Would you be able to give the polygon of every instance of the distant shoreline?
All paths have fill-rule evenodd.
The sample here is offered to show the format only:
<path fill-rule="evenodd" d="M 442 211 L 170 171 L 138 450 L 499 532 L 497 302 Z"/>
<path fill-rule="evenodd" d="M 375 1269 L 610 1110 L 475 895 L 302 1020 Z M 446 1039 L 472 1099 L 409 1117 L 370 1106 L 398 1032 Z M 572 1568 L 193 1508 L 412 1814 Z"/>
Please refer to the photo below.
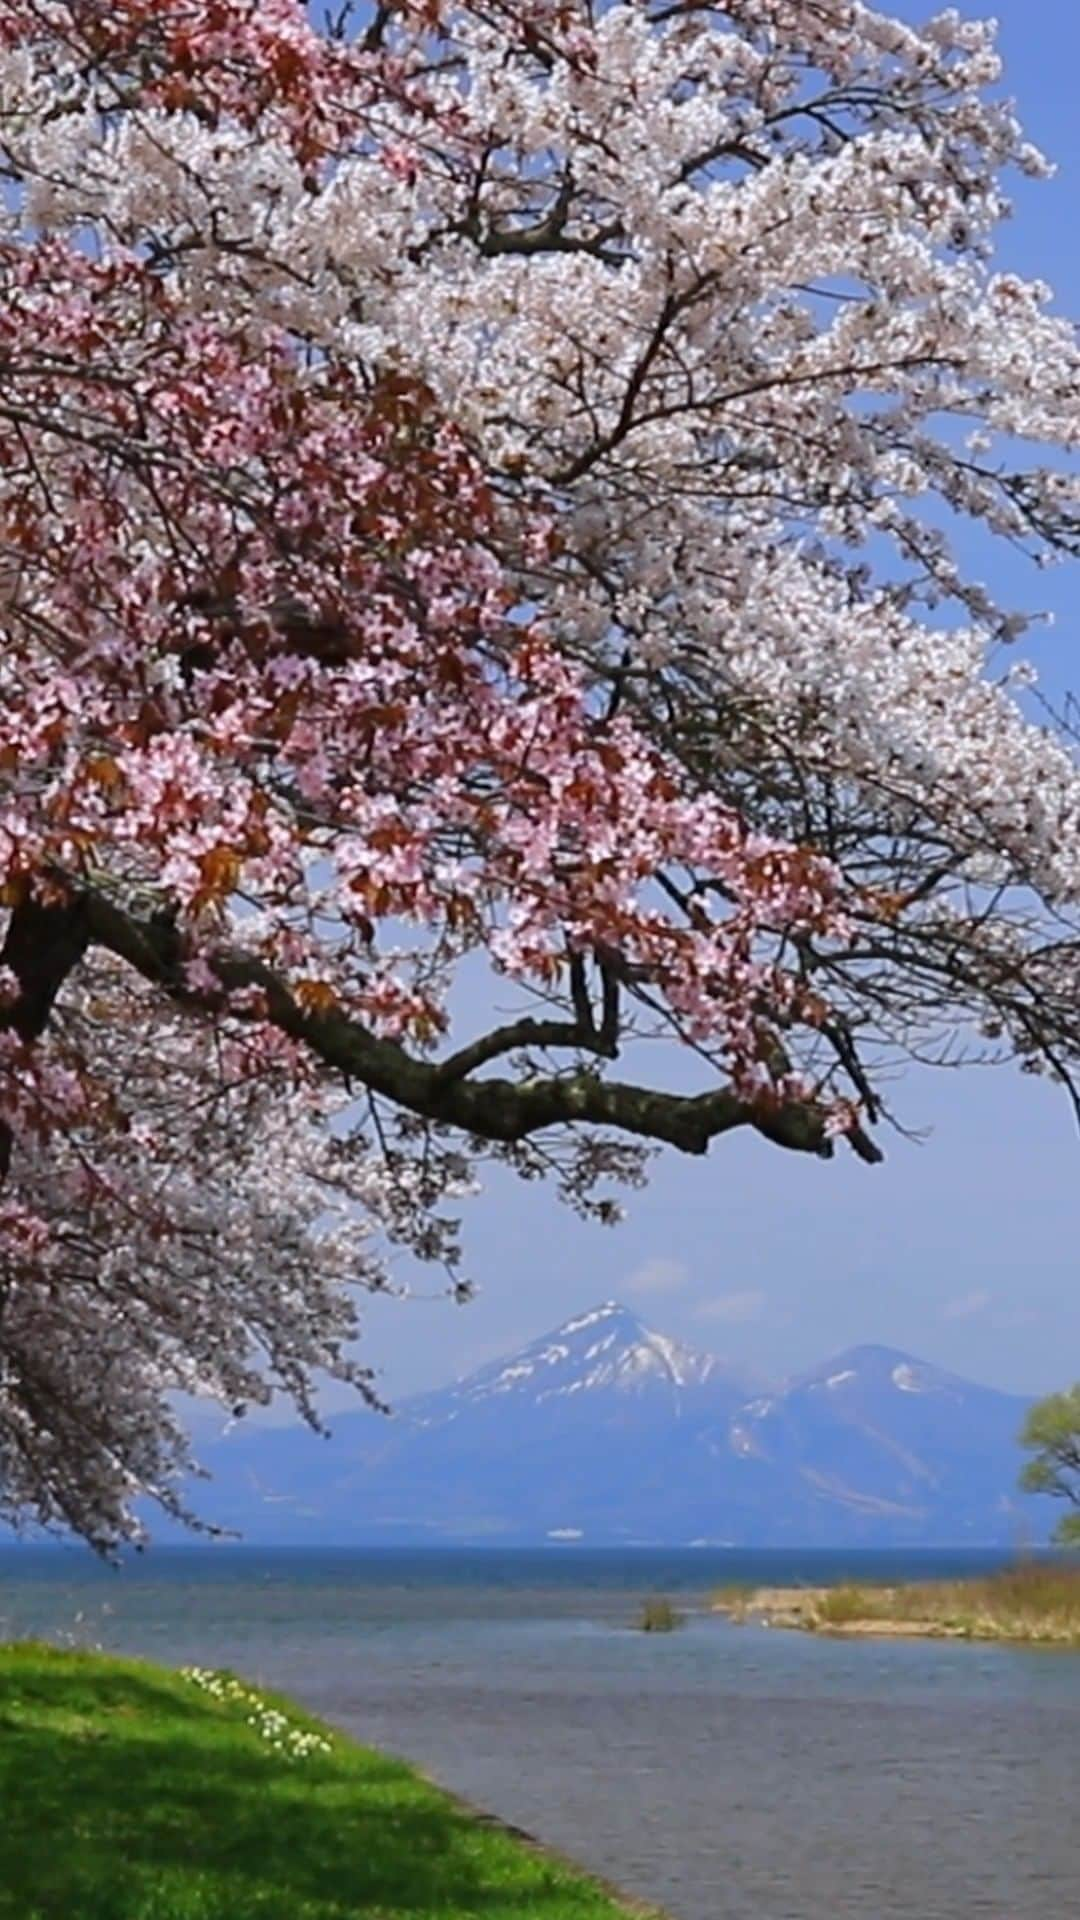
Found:
<path fill-rule="evenodd" d="M 977 1579 L 886 1585 L 845 1585 L 829 1587 L 764 1587 L 721 1590 L 712 1597 L 712 1610 L 740 1623 L 844 1637 L 946 1639 L 1080 1648 L 1080 1567 L 1028 1563 Z"/>

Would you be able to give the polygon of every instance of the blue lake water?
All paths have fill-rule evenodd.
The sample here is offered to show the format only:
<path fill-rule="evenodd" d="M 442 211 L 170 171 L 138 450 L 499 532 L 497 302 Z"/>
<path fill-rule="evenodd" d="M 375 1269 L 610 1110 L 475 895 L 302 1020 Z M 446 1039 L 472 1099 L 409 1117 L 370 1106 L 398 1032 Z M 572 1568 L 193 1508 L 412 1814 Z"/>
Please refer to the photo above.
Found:
<path fill-rule="evenodd" d="M 1079 1906 L 1080 1850 L 1075 1807 L 1080 1738 L 1080 1654 L 923 1642 L 832 1641 L 729 1624 L 706 1612 L 709 1588 L 738 1579 L 773 1584 L 960 1573 L 995 1564 L 995 1555 L 672 1552 L 268 1552 L 238 1548 L 157 1550 L 116 1573 L 73 1551 L 20 1548 L 0 1555 L 0 1638 L 36 1632 L 180 1662 L 229 1665 L 288 1690 L 363 1740 L 410 1757 L 449 1785 L 685 1920 L 1065 1920 Z M 681 1599 L 688 1623 L 675 1635 L 647 1636 L 631 1629 L 640 1597 L 657 1591 Z"/>

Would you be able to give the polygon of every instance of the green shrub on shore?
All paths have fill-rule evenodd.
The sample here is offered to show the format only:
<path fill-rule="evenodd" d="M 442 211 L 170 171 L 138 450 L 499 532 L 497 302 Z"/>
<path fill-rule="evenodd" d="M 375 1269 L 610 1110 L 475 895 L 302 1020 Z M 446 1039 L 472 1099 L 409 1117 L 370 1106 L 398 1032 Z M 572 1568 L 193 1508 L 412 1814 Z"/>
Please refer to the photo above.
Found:
<path fill-rule="evenodd" d="M 836 1626 L 844 1625 L 866 1617 L 870 1600 L 866 1590 L 852 1585 L 846 1585 L 826 1590 L 816 1604 L 818 1617 L 823 1624 Z"/>
<path fill-rule="evenodd" d="M 638 1623 L 641 1630 L 645 1632 L 671 1632 L 683 1624 L 684 1616 L 674 1608 L 670 1601 L 663 1597 L 649 1598 L 643 1602 Z"/>
<path fill-rule="evenodd" d="M 819 1604 L 822 1623 L 836 1625 L 859 1620 L 891 1619 L 914 1625 L 923 1621 L 956 1631 L 982 1635 L 1031 1633 L 1080 1638 L 1080 1567 L 1026 1561 L 982 1577 L 886 1587 L 847 1587 L 829 1591 Z"/>
<path fill-rule="evenodd" d="M 355 1920 L 361 1915 L 397 1920 L 624 1920 L 628 1908 L 587 1876 L 451 1799 L 398 1759 L 359 1747 L 272 1694 L 200 1668 L 183 1675 L 138 1662 L 26 1644 L 0 1649 L 0 1917 L 4 1920 Z"/>
<path fill-rule="evenodd" d="M 1080 1565 L 1074 1561 L 1052 1562 L 1031 1560 L 1020 1562 L 976 1583 L 977 1592 L 984 1602 L 1019 1619 L 1048 1620 L 1071 1626 L 1080 1634 Z"/>

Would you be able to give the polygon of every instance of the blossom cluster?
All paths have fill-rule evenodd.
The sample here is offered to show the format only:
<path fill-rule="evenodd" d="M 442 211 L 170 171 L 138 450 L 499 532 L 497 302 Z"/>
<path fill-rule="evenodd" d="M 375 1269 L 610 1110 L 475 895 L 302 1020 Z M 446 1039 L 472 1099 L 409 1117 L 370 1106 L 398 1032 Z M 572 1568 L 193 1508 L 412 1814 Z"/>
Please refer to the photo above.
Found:
<path fill-rule="evenodd" d="M 360 1123 L 345 1090 L 294 1071 L 288 1049 L 273 1063 L 264 1048 L 173 1011 L 114 962 L 98 956 L 34 1055 L 35 1072 L 55 1100 L 57 1081 L 76 1063 L 81 1094 L 56 1113 L 5 1105 L 22 1130 L 9 1177 L 0 1188 L 0 1294 L 4 1300 L 0 1360 L 0 1515 L 32 1511 L 49 1526 L 77 1527 L 101 1549 L 144 1529 L 131 1510 L 137 1493 L 149 1493 L 177 1516 L 188 1512 L 181 1490 L 193 1467 L 178 1409 L 182 1396 L 219 1401 L 235 1419 L 281 1392 L 317 1427 L 317 1383 L 329 1376 L 378 1407 L 374 1376 L 356 1357 L 360 1297 L 397 1287 L 386 1263 L 388 1245 L 452 1270 L 457 1258 L 457 1222 L 449 1206 L 470 1187 L 467 1161 L 447 1145 L 414 1157 L 388 1117 L 380 1140 Z"/>
<path fill-rule="evenodd" d="M 218 1702 L 247 1709 L 246 1721 L 272 1748 L 290 1760 L 301 1760 L 332 1753 L 332 1743 L 321 1734 L 298 1725 L 279 1709 L 270 1706 L 258 1692 L 245 1686 L 229 1674 L 196 1666 L 181 1668 L 182 1676 Z"/>

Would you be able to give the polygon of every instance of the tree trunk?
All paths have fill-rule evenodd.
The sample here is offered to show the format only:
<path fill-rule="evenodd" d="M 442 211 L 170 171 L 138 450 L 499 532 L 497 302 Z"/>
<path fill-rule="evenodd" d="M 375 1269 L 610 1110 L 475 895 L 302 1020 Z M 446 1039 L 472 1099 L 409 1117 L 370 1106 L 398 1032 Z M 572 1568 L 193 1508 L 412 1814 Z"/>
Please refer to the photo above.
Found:
<path fill-rule="evenodd" d="M 29 898 L 13 909 L 0 956 L 0 965 L 13 971 L 21 987 L 18 998 L 0 1008 L 0 1031 L 14 1031 L 24 1042 L 32 1042 L 44 1032 L 62 985 L 85 954 L 89 939 L 83 902 L 62 901 L 46 904 Z M 0 1182 L 9 1171 L 13 1141 L 10 1125 L 0 1119 Z"/>

